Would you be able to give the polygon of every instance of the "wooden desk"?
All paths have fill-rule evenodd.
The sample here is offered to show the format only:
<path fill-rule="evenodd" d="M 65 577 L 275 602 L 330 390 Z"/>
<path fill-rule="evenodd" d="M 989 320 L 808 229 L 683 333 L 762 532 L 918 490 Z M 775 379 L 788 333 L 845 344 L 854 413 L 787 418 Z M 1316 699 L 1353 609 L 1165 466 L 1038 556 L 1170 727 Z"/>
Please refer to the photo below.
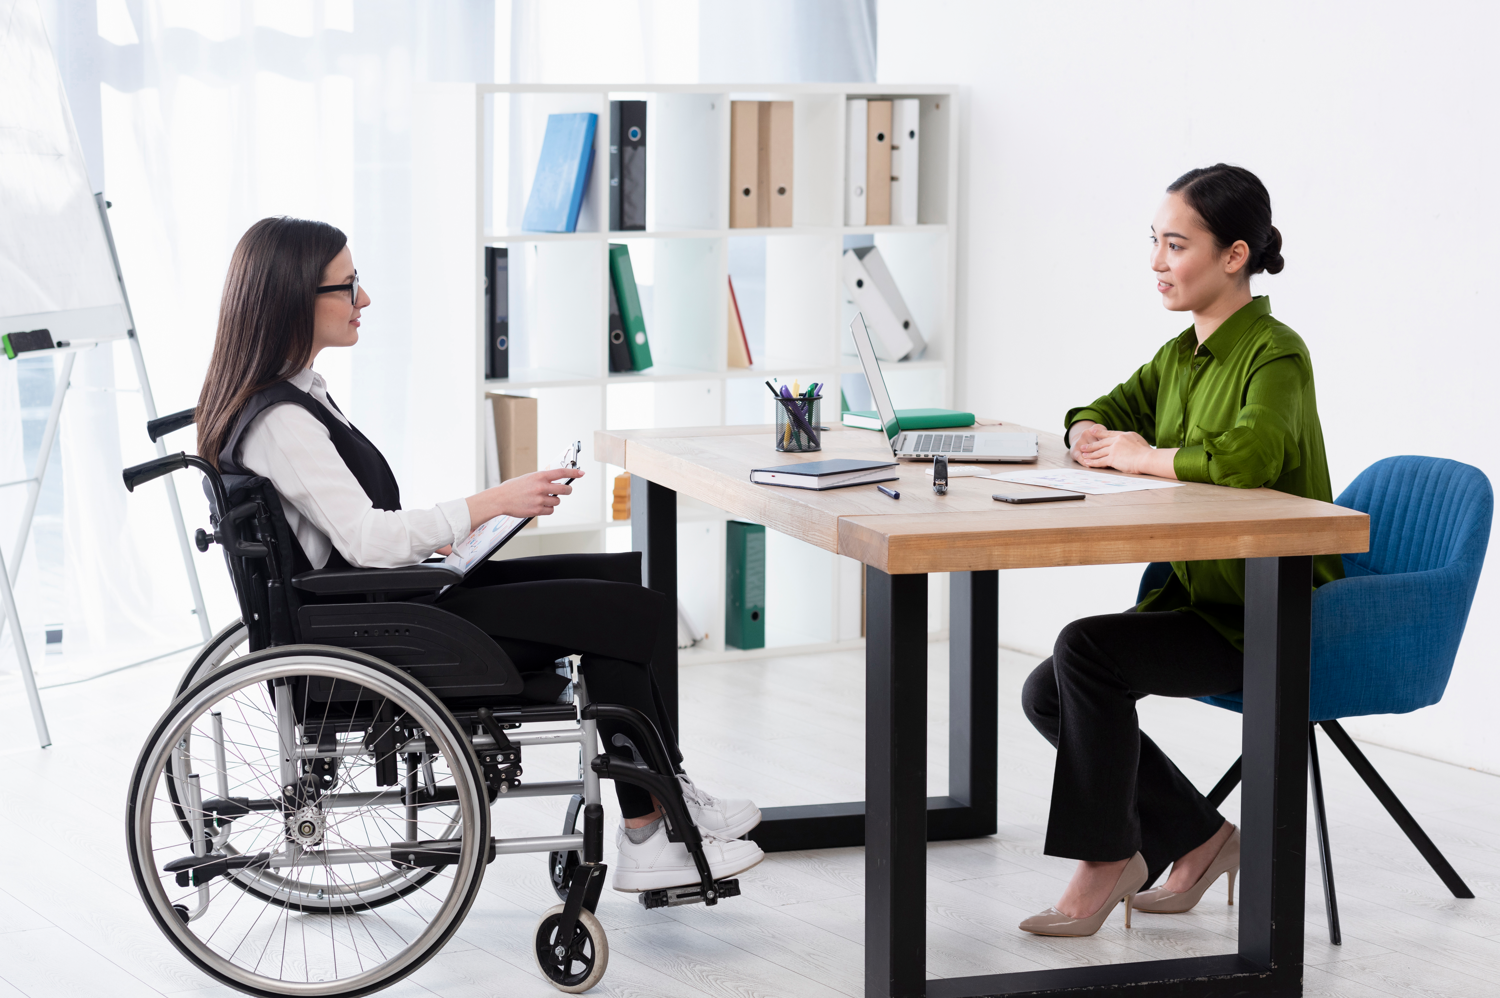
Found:
<path fill-rule="evenodd" d="M 900 467 L 902 500 L 893 501 L 870 486 L 819 492 L 753 485 L 747 475 L 752 468 L 841 457 L 882 457 L 890 452 L 877 433 L 829 428 L 817 455 L 775 454 L 769 426 L 597 432 L 595 456 L 632 473 L 633 547 L 643 552 L 646 584 L 676 599 L 675 495 L 681 493 L 866 564 L 867 696 L 866 801 L 768 810 L 753 837 L 769 850 L 864 844 L 866 851 L 866 995 L 946 998 L 1019 994 L 1202 995 L 1301 995 L 1305 863 L 1308 682 L 1313 554 L 1367 551 L 1369 519 L 1362 513 L 1265 489 L 1241 490 L 1193 484 L 1172 489 L 1091 497 L 1080 503 L 1014 506 L 993 502 L 991 493 L 1025 491 L 1025 487 L 974 479 L 952 479 L 947 496 L 935 495 L 920 463 Z M 1239 952 L 1220 956 L 925 981 L 925 843 L 930 839 L 984 836 L 996 832 L 998 570 L 1008 568 L 1246 557 L 1246 615 Z M 952 572 L 950 608 L 950 795 L 925 799 L 927 572 Z M 1060 436 L 1041 432 L 1038 468 L 1070 465 Z M 658 680 L 675 715 L 677 682 L 675 653 L 658 667 Z"/>

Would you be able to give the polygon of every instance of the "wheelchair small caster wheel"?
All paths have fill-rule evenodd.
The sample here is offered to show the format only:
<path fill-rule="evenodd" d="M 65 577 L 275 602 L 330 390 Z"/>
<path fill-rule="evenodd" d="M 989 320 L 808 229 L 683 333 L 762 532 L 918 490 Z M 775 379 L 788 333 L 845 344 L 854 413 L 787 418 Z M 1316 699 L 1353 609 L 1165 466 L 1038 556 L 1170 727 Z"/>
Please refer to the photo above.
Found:
<path fill-rule="evenodd" d="M 173 909 L 184 924 L 189 923 L 191 915 L 187 906 L 182 904 L 173 904 Z"/>
<path fill-rule="evenodd" d="M 535 954 L 538 966 L 544 977 L 561 992 L 575 994 L 590 990 L 602 980 L 608 963 L 608 945 L 603 928 L 592 912 L 580 910 L 577 930 L 569 953 L 558 938 L 558 929 L 564 906 L 559 904 L 546 911 L 538 925 L 535 940 Z"/>

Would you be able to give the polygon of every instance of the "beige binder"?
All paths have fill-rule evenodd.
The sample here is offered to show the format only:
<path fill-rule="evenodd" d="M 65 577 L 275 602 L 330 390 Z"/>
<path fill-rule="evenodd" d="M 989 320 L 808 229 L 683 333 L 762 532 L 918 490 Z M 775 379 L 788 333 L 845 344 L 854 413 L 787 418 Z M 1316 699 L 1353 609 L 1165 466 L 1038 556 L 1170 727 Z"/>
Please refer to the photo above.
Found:
<path fill-rule="evenodd" d="M 731 105 L 730 228 L 753 228 L 762 224 L 759 218 L 759 185 L 758 178 L 760 154 L 759 145 L 759 101 L 732 101 Z"/>
<path fill-rule="evenodd" d="M 495 392 L 485 392 L 492 405 L 499 462 L 499 474 L 502 482 L 538 470 L 537 422 L 537 399 L 525 396 L 516 396 Z"/>
<path fill-rule="evenodd" d="M 889 225 L 891 218 L 891 150 L 892 100 L 869 100 L 868 105 L 867 149 L 866 216 L 865 225 Z"/>
<path fill-rule="evenodd" d="M 759 202 L 758 219 L 761 226 L 788 227 L 793 226 L 793 101 L 763 101 L 759 107 Z"/>

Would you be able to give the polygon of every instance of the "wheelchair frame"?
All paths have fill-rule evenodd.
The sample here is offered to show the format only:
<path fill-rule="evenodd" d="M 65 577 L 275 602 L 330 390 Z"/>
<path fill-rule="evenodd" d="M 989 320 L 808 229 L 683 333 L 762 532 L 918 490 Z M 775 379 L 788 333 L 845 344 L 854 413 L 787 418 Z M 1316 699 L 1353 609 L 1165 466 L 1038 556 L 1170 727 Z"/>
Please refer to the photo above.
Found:
<path fill-rule="evenodd" d="M 545 852 L 560 905 L 543 915 L 534 941 L 538 967 L 563 992 L 585 991 L 602 979 L 609 950 L 594 913 L 604 885 L 602 778 L 628 782 L 652 792 L 664 810 L 669 838 L 686 846 L 698 874 L 698 883 L 638 895 L 645 907 L 716 902 L 739 893 L 737 880 L 714 881 L 666 743 L 648 717 L 631 707 L 592 703 L 575 665 L 568 666 L 572 702 L 474 706 L 490 694 L 501 702 L 520 692 L 520 677 L 501 647 L 467 621 L 409 598 L 436 592 L 455 578 L 442 566 L 291 572 L 292 536 L 273 486 L 263 479 L 230 479 L 199 457 L 180 452 L 124 470 L 126 489 L 190 467 L 202 472 L 212 508 L 211 531 L 197 530 L 197 548 L 222 547 L 242 616 L 206 643 L 178 686 L 176 697 L 141 753 L 132 783 L 127 822 L 131 866 L 146 905 L 178 949 L 216 979 L 253 994 L 365 995 L 400 980 L 438 952 L 466 914 L 487 866 L 499 854 Z M 214 905 L 211 885 L 229 883 L 266 902 L 305 915 L 356 915 L 405 896 L 451 867 L 465 897 L 439 907 L 442 923 L 372 970 L 328 982 L 284 980 L 214 959 L 212 948 L 189 929 Z M 229 756 L 241 751 L 214 705 L 265 686 L 273 705 L 279 794 L 232 797 Z M 407 835 L 371 849 L 327 849 L 323 836 L 330 811 L 398 803 Z M 562 834 L 507 838 L 488 837 L 488 808 L 501 797 L 570 796 Z M 375 901 L 355 890 L 348 903 L 297 894 L 284 870 L 384 867 Z M 528 784 L 520 780 L 523 747 L 578 744 L 579 779 Z M 278 815 L 286 833 L 273 848 L 244 854 L 229 846 L 235 822 L 256 814 Z M 599 751 L 597 722 L 615 719 L 633 731 L 640 753 L 633 764 Z M 421 811 L 456 807 L 471 835 L 418 838 Z M 192 733 L 207 720 L 216 796 L 207 797 L 192 760 Z M 339 793 L 340 775 L 351 762 L 368 766 L 379 789 Z M 183 834 L 180 857 L 159 865 L 155 838 L 174 823 Z M 193 423 L 194 409 L 148 422 L 151 439 Z M 196 904 L 170 900 L 162 874 L 191 891 Z M 161 801 L 157 788 L 164 785 L 174 821 L 150 818 Z M 571 726 L 534 731 L 514 730 L 530 722 L 571 722 Z M 454 786 L 437 786 L 433 762 L 441 760 Z M 385 691 L 378 709 L 373 698 L 361 711 L 361 690 Z M 309 710 L 314 704 L 324 710 L 316 724 Z M 483 829 L 486 849 L 470 841 Z M 248 642 L 251 655 L 234 656 Z"/>

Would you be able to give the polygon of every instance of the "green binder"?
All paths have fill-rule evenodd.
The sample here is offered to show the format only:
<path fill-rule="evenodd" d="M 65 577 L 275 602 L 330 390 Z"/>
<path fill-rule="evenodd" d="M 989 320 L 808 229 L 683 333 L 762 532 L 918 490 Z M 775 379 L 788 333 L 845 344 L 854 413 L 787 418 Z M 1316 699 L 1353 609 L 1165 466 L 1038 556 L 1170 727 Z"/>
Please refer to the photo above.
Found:
<path fill-rule="evenodd" d="M 638 372 L 654 366 L 636 284 L 633 274 L 628 247 L 622 244 L 609 244 L 610 271 L 613 278 L 633 368 Z"/>
<path fill-rule="evenodd" d="M 972 413 L 941 409 L 896 409 L 896 417 L 902 431 L 947 428 L 964 428 L 974 424 L 975 418 Z M 875 430 L 882 430 L 882 424 L 876 412 L 872 411 L 845 410 L 841 414 L 841 420 L 846 427 Z"/>
<path fill-rule="evenodd" d="M 725 644 L 742 649 L 756 649 L 765 647 L 765 526 L 732 520 L 727 522 Z"/>

